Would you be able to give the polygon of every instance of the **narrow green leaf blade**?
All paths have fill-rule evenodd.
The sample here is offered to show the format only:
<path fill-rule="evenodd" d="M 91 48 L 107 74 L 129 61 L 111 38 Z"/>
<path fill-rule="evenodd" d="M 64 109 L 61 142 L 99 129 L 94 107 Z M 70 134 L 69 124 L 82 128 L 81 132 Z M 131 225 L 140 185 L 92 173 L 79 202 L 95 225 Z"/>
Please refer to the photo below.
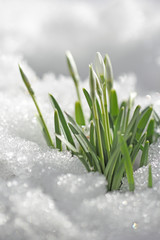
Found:
<path fill-rule="evenodd" d="M 85 152 L 89 152 L 92 156 L 94 163 L 96 166 L 99 172 L 101 172 L 101 169 L 99 159 L 97 155 L 96 157 L 95 149 L 94 147 L 87 138 L 84 134 L 81 129 L 76 123 L 72 117 L 66 113 L 66 114 L 68 118 L 71 123 L 69 123 L 69 126 L 72 132 L 78 141 L 81 146 L 82 146 L 84 150 L 84 154 Z"/>
<path fill-rule="evenodd" d="M 91 146 L 95 146 L 95 130 L 93 120 L 90 122 L 90 143 L 93 145 Z"/>
<path fill-rule="evenodd" d="M 84 88 L 83 87 L 83 92 L 86 99 L 89 107 L 92 112 L 92 100 L 88 91 Z"/>
<path fill-rule="evenodd" d="M 75 117 L 77 124 L 81 126 L 85 125 L 85 120 L 81 105 L 82 104 L 78 101 L 76 101 L 75 106 Z"/>
<path fill-rule="evenodd" d="M 126 137 L 131 131 L 132 133 L 132 126 L 133 128 L 136 121 L 139 116 L 140 106 L 138 105 L 135 110 L 131 119 L 126 129 L 125 133 Z"/>
<path fill-rule="evenodd" d="M 112 190 L 111 188 L 112 192 L 114 190 L 118 190 L 120 187 L 124 173 L 125 172 L 124 159 L 120 159 L 122 160 L 116 165 L 115 172 L 112 183 Z M 133 148 L 133 145 L 131 145 L 128 147 L 129 153 L 130 154 Z"/>
<path fill-rule="evenodd" d="M 37 115 L 37 119 L 40 124 L 42 128 L 42 132 L 46 142 L 49 147 L 54 148 L 55 148 L 55 147 L 52 141 L 48 131 L 44 124 L 43 120 L 42 119 L 39 115 Z"/>
<path fill-rule="evenodd" d="M 90 169 L 88 164 L 86 160 L 83 156 L 79 154 L 79 152 L 67 139 L 60 135 L 55 134 L 57 135 L 55 136 L 61 140 L 61 142 L 62 142 L 67 146 L 69 150 L 71 150 L 73 154 L 79 158 L 79 159 L 83 164 L 88 172 L 90 172 Z"/>
<path fill-rule="evenodd" d="M 89 107 L 91 112 L 90 117 L 89 121 L 90 120 L 94 119 L 93 118 L 93 110 L 92 101 L 90 95 L 87 90 L 83 88 L 83 92 Z"/>
<path fill-rule="evenodd" d="M 88 159 L 88 163 L 89 161 L 90 163 L 91 166 L 93 162 L 94 167 L 95 166 L 96 166 L 96 170 L 97 170 L 101 173 L 102 173 L 101 168 L 100 160 L 99 160 L 98 156 L 95 155 L 95 154 L 90 147 L 89 140 L 87 145 L 83 138 L 80 134 L 76 134 L 75 137 L 79 143 L 83 150 L 85 155 L 86 155 Z M 91 163 L 90 160 L 91 162 L 90 156 L 91 154 L 92 158 L 92 162 Z M 88 154 L 89 152 L 90 154 L 90 155 Z"/>
<path fill-rule="evenodd" d="M 60 135 L 56 134 L 55 135 L 58 139 L 59 137 L 59 141 L 60 139 L 62 143 L 63 142 L 69 149 L 70 150 L 75 154 L 76 152 L 78 155 L 78 150 L 64 137 Z"/>
<path fill-rule="evenodd" d="M 146 141 L 144 147 L 144 149 L 143 149 L 141 158 L 140 163 L 140 167 L 145 166 L 148 164 L 148 155 L 149 145 L 149 141 Z"/>
<path fill-rule="evenodd" d="M 147 132 L 147 137 L 146 137 L 150 144 L 153 143 L 153 140 L 155 128 L 155 120 L 153 119 L 151 119 L 148 125 Z"/>
<path fill-rule="evenodd" d="M 119 111 L 118 103 L 117 94 L 115 90 L 113 89 L 111 89 L 110 96 L 110 113 L 114 123 L 117 118 Z"/>
<path fill-rule="evenodd" d="M 119 133 L 119 142 L 121 147 L 121 151 L 123 155 L 124 163 L 127 177 L 129 186 L 129 190 L 132 191 L 134 191 L 135 187 L 134 182 L 133 169 L 130 156 L 129 151 L 127 147 L 127 145 L 122 134 Z"/>
<path fill-rule="evenodd" d="M 117 138 L 117 134 L 120 129 L 121 126 L 123 121 L 124 113 L 124 107 L 121 107 L 121 108 L 118 115 L 117 120 L 116 119 L 113 135 L 113 139 L 111 151 L 112 152 L 115 150 L 118 139 Z"/>
<path fill-rule="evenodd" d="M 70 131 L 64 116 L 62 111 L 59 105 L 54 97 L 50 94 L 49 94 L 51 101 L 51 102 L 55 108 L 56 108 L 58 112 L 59 118 L 61 122 L 62 128 L 63 126 L 64 133 L 68 141 L 75 147 L 75 145 Z"/>
<path fill-rule="evenodd" d="M 60 127 L 59 122 L 58 112 L 55 108 L 54 117 L 54 121 L 55 133 L 59 135 L 61 135 Z M 62 143 L 60 139 L 56 137 L 56 148 L 60 150 L 61 152 L 62 150 Z"/>
<path fill-rule="evenodd" d="M 134 147 L 133 150 L 132 155 L 131 153 L 132 164 L 134 164 L 136 157 L 138 153 L 141 148 L 141 146 L 144 142 L 146 138 L 146 133 L 144 133 Z"/>
<path fill-rule="evenodd" d="M 151 165 L 149 165 L 148 172 L 148 188 L 152 188 L 152 172 Z"/>
<path fill-rule="evenodd" d="M 114 130 L 114 134 L 117 134 L 118 130 L 119 131 L 123 121 L 124 110 L 124 106 L 123 108 L 122 106 L 119 112 L 118 116 L 116 120 Z"/>
<path fill-rule="evenodd" d="M 69 124 L 68 124 L 71 130 L 74 135 L 74 136 L 79 134 L 80 135 L 81 135 L 86 144 L 90 146 L 88 147 L 93 151 L 95 152 L 94 146 L 92 146 L 92 145 L 85 135 L 84 134 L 82 130 L 76 123 L 72 117 L 68 114 L 66 113 L 67 116 L 70 122 Z"/>
<path fill-rule="evenodd" d="M 136 139 L 137 139 L 138 141 L 141 136 L 148 122 L 151 115 L 152 111 L 153 110 L 151 106 L 149 107 L 148 107 L 142 115 L 137 127 Z"/>
<path fill-rule="evenodd" d="M 102 121 L 102 114 L 101 110 L 100 105 L 97 99 L 96 100 L 96 105 L 99 119 Z"/>

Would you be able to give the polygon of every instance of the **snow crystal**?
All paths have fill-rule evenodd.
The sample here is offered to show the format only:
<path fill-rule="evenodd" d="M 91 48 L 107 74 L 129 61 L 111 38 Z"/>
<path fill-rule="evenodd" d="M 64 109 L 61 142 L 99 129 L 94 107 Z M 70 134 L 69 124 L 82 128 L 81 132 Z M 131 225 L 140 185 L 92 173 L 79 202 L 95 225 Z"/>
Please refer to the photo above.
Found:
<path fill-rule="evenodd" d="M 91 240 L 148 239 L 160 239 L 160 233 L 159 223 L 160 217 L 160 140 L 151 146 L 149 152 L 149 160 L 152 167 L 153 179 L 153 189 L 147 189 L 148 173 L 148 166 L 140 168 L 134 172 L 136 189 L 134 193 L 128 192 L 128 186 L 125 178 L 120 192 L 106 193 L 106 182 L 104 176 L 94 173 L 87 173 L 83 166 L 77 157 L 73 157 L 70 152 L 66 151 L 61 152 L 47 147 L 42 135 L 35 116 L 36 110 L 22 83 L 19 75 L 16 61 L 18 62 L 17 58 L 10 56 L 3 56 L 0 60 L 0 103 L 1 107 L 0 112 L 0 239 L 5 240 L 58 240 L 78 240 L 82 239 Z M 73 83 L 70 78 L 61 76 L 57 80 L 53 74 L 46 74 L 40 82 L 34 73 L 24 62 L 24 70 L 31 78 L 32 85 L 36 93 L 39 104 L 52 136 L 54 139 L 53 114 L 53 110 L 48 98 L 48 92 L 52 93 L 57 98 L 63 109 L 73 114 L 74 105 L 72 105 L 73 101 L 76 97 Z M 149 94 L 151 95 L 138 97 L 136 101 L 144 105 L 153 103 L 159 115 L 160 113 L 160 95 L 156 93 Z M 131 83 L 127 83 L 128 93 L 124 87 L 124 83 L 127 78 L 121 78 L 120 83 L 116 83 L 116 89 L 119 90 L 120 98 L 126 97 L 129 92 L 134 90 L 134 77 L 129 77 L 133 79 Z M 85 108 L 87 113 L 87 107 L 83 98 Z M 82 84 L 87 87 L 87 81 Z"/>

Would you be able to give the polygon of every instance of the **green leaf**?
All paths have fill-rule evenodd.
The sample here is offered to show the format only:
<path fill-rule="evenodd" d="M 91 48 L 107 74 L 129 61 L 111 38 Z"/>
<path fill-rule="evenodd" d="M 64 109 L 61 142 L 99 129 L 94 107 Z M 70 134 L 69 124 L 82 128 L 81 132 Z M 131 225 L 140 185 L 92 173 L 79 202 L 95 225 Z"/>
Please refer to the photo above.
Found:
<path fill-rule="evenodd" d="M 84 88 L 83 87 L 83 92 L 89 107 L 91 112 L 90 118 L 90 122 L 93 118 L 93 110 L 92 101 L 90 95 L 86 89 Z"/>
<path fill-rule="evenodd" d="M 99 160 L 98 156 L 96 156 L 95 147 L 90 142 L 87 138 L 82 131 L 82 129 L 78 126 L 74 120 L 70 115 L 66 113 L 67 116 L 69 120 L 72 124 L 69 123 L 69 126 L 72 132 L 78 141 L 82 148 L 82 143 L 84 144 L 83 147 L 83 149 L 85 149 L 84 153 L 87 157 L 89 162 L 90 162 L 91 165 L 94 165 L 97 170 L 97 171 L 101 172 L 100 162 L 98 162 Z M 90 156 L 89 154 L 88 156 L 88 151 L 92 156 L 92 160 L 91 162 Z M 87 147 L 87 149 L 84 148 Z M 79 136 L 81 137 L 76 137 Z M 87 150 L 90 149 L 89 151 Z"/>
<path fill-rule="evenodd" d="M 140 164 L 140 167 L 145 166 L 148 164 L 148 155 L 149 145 L 149 141 L 146 141 L 144 146 L 144 150 L 143 148 Z"/>
<path fill-rule="evenodd" d="M 59 137 L 59 141 L 60 139 L 62 143 L 63 142 L 68 148 L 70 150 L 75 154 L 76 152 L 78 155 L 78 150 L 64 137 L 60 135 L 56 134 L 55 135 L 58 139 Z"/>
<path fill-rule="evenodd" d="M 99 120 L 100 130 L 102 142 L 102 145 L 104 158 L 105 167 L 108 161 L 108 154 L 106 145 L 105 134 L 104 128 L 102 123 L 101 120 Z"/>
<path fill-rule="evenodd" d="M 126 125 L 127 121 L 127 106 L 128 108 L 127 104 L 123 106 L 124 108 L 124 114 L 122 119 L 121 128 L 120 129 L 121 133 L 125 133 L 126 131 L 126 127 L 129 125 Z"/>
<path fill-rule="evenodd" d="M 90 169 L 87 162 L 85 158 L 79 154 L 78 150 L 66 139 L 62 136 L 57 134 L 55 134 L 57 138 L 59 138 L 61 141 L 62 142 L 69 148 L 67 149 L 70 149 L 74 155 L 78 157 L 79 159 L 83 164 L 89 173 L 90 171 Z"/>
<path fill-rule="evenodd" d="M 74 126 L 73 125 L 69 123 L 69 126 L 73 133 L 75 137 L 79 143 L 82 148 L 84 152 L 84 153 L 88 159 L 88 163 L 89 161 L 91 166 L 93 162 L 93 164 L 97 167 L 95 168 L 101 173 L 102 171 L 101 170 L 100 161 L 98 157 L 97 155 L 96 157 L 95 151 L 94 153 L 93 147 L 88 140 L 82 133 L 83 132 L 79 133 L 78 133 Z M 90 153 L 92 157 L 92 161 L 91 163 L 90 155 L 87 153 Z"/>
<path fill-rule="evenodd" d="M 124 163 L 127 177 L 129 186 L 129 190 L 132 191 L 134 191 L 135 187 L 134 183 L 133 170 L 133 169 L 130 156 L 129 151 L 127 147 L 127 145 L 122 134 L 119 133 L 118 136 L 119 134 L 119 142 L 121 147 L 121 151 L 123 155 Z"/>
<path fill-rule="evenodd" d="M 93 121 L 93 119 L 90 123 L 90 143 L 93 145 L 91 146 L 95 146 L 95 129 Z"/>
<path fill-rule="evenodd" d="M 121 153 L 121 147 L 119 143 L 119 141 L 117 141 L 117 143 L 114 149 L 111 153 L 111 155 L 108 162 L 104 172 L 104 174 L 106 177 L 108 181 L 108 176 L 110 176 L 109 182 L 110 180 L 111 182 L 112 176 L 112 175 L 114 172 L 115 167 L 119 156 Z M 124 140 L 127 141 L 127 140 L 130 136 L 130 134 L 126 136 L 124 136 Z M 117 134 L 117 139 L 118 137 L 118 132 Z"/>
<path fill-rule="evenodd" d="M 133 149 L 133 151 L 131 155 L 132 163 L 133 164 L 134 164 L 136 157 L 141 147 L 141 146 L 145 140 L 146 138 L 146 133 L 144 133 L 139 140 L 135 145 Z"/>
<path fill-rule="evenodd" d="M 80 134 L 76 134 L 75 137 L 77 140 L 83 151 L 83 155 L 85 155 L 87 160 L 88 165 L 93 169 L 94 167 L 94 171 L 99 171 L 101 174 L 101 170 L 100 165 L 97 158 L 96 157 L 96 161 L 95 162 L 92 156 L 93 154 L 96 155 L 91 151 L 93 150 L 90 150 L 84 140 Z"/>
<path fill-rule="evenodd" d="M 112 183 L 112 189 L 111 187 L 112 192 L 114 190 L 118 190 L 120 187 L 122 180 L 123 177 L 125 172 L 124 160 L 122 158 L 120 162 L 118 162 L 118 164 L 116 166 L 115 172 Z M 128 147 L 129 153 L 130 155 L 133 148 L 133 145 L 131 145 Z"/>
<path fill-rule="evenodd" d="M 54 148 L 55 148 L 54 144 L 53 144 L 51 139 L 49 135 L 48 136 L 49 133 L 47 131 L 45 125 L 44 127 L 44 122 L 43 122 L 41 117 L 38 115 L 36 116 L 38 121 L 40 124 L 42 128 L 42 133 L 46 142 L 49 147 Z"/>
<path fill-rule="evenodd" d="M 69 122 L 70 120 L 69 127 L 72 128 L 71 130 L 74 135 L 76 134 L 80 134 L 83 138 L 87 145 L 89 145 L 89 148 L 93 150 L 91 151 L 95 151 L 94 146 L 92 146 L 92 145 L 84 134 L 82 130 L 76 123 L 72 117 L 68 114 L 67 113 L 65 114 L 67 115 Z M 72 123 L 72 127 L 71 124 L 70 123 Z"/>
<path fill-rule="evenodd" d="M 78 101 L 76 101 L 75 106 L 75 117 L 77 124 L 81 126 L 85 125 L 85 120 L 81 105 L 82 104 Z"/>
<path fill-rule="evenodd" d="M 141 117 L 137 127 L 136 139 L 137 139 L 138 141 L 141 136 L 145 128 L 146 127 L 150 117 L 153 109 L 152 109 L 151 105 L 150 107 L 146 107 L 148 108 L 142 113 L 144 114 L 141 114 Z"/>
<path fill-rule="evenodd" d="M 110 93 L 110 113 L 114 123 L 117 118 L 119 111 L 118 103 L 116 91 L 113 89 L 112 89 Z"/>
<path fill-rule="evenodd" d="M 115 124 L 114 130 L 114 134 L 118 134 L 117 133 L 121 128 L 123 120 L 124 111 L 124 107 L 125 106 L 121 107 L 117 118 Z"/>
<path fill-rule="evenodd" d="M 152 172 L 151 165 L 149 165 L 148 172 L 148 188 L 152 188 Z"/>
<path fill-rule="evenodd" d="M 96 90 L 99 97 L 100 99 L 102 96 L 102 91 L 100 87 L 100 85 L 98 81 L 98 79 L 96 79 Z"/>
<path fill-rule="evenodd" d="M 75 147 L 75 145 L 70 131 L 64 116 L 62 111 L 59 105 L 55 99 L 51 94 L 49 94 L 51 101 L 54 107 L 57 109 L 59 117 L 62 127 L 64 131 L 64 133 L 68 141 Z"/>
<path fill-rule="evenodd" d="M 107 179 L 108 185 L 108 190 L 112 190 L 112 188 L 113 180 L 116 174 L 120 174 L 115 172 L 116 171 L 116 167 L 119 161 L 121 160 L 122 162 L 122 158 L 120 153 L 114 158 L 117 159 L 113 162 L 111 167 L 108 173 Z"/>
<path fill-rule="evenodd" d="M 124 113 L 124 106 L 122 107 L 121 108 L 118 115 L 117 120 L 116 119 L 113 135 L 113 139 L 111 151 L 112 152 L 115 150 L 117 142 L 118 142 L 117 133 L 120 129 L 123 121 Z"/>
<path fill-rule="evenodd" d="M 72 124 L 69 123 L 69 126 L 72 132 L 79 142 L 79 143 L 83 145 L 83 150 L 84 148 L 86 152 L 87 151 L 89 151 L 87 150 L 88 149 L 92 156 L 94 162 L 97 167 L 98 171 L 101 172 L 101 169 L 99 159 L 97 155 L 96 157 L 95 150 L 95 149 L 87 138 L 82 131 L 82 129 L 78 126 L 74 120 L 70 115 L 66 113 L 67 116 L 69 120 Z M 87 148 L 87 149 L 86 150 L 85 147 Z"/>
<path fill-rule="evenodd" d="M 99 115 L 97 110 L 97 106 L 96 101 L 95 102 L 93 98 L 93 113 L 95 125 L 96 139 L 96 148 L 98 151 L 97 150 L 98 155 L 100 158 L 101 163 L 103 171 L 104 171 L 105 167 L 104 157 L 103 152 L 102 141 L 100 128 Z"/>
<path fill-rule="evenodd" d="M 54 119 L 55 131 L 56 134 L 61 135 L 60 127 L 59 122 L 58 111 L 55 109 L 54 115 Z M 56 137 L 56 148 L 60 150 L 61 152 L 62 150 L 62 143 L 60 139 Z"/>
<path fill-rule="evenodd" d="M 100 106 L 98 100 L 96 98 L 96 105 L 99 119 L 102 121 L 102 114 Z"/>
<path fill-rule="evenodd" d="M 153 119 L 151 119 L 148 125 L 147 132 L 147 137 L 146 137 L 150 144 L 153 143 L 154 132 L 155 128 L 155 120 Z"/>
<path fill-rule="evenodd" d="M 83 88 L 83 92 L 86 99 L 89 107 L 92 112 L 92 100 L 89 93 L 88 92 L 85 88 Z"/>
<path fill-rule="evenodd" d="M 127 105 L 127 101 L 122 101 L 120 105 L 120 108 L 124 107 L 124 109 Z"/>
<path fill-rule="evenodd" d="M 79 158 L 79 159 L 83 164 L 88 172 L 91 172 L 91 170 L 87 162 L 86 161 L 86 160 L 83 156 L 79 155 L 76 156 Z M 75 153 L 75 155 L 76 155 L 76 154 Z"/>
<path fill-rule="evenodd" d="M 120 149 L 119 145 L 115 148 L 115 152 L 114 150 L 112 154 L 110 157 L 106 167 L 104 171 L 104 175 L 107 177 L 109 173 L 109 171 L 113 172 L 112 168 L 113 169 L 114 168 L 116 160 L 117 160 L 118 156 L 120 153 Z"/>
<path fill-rule="evenodd" d="M 131 119 L 128 125 L 124 134 L 125 134 L 126 137 L 129 133 L 131 133 L 132 132 L 133 134 L 132 128 L 133 128 L 136 121 L 139 115 L 140 107 L 139 105 L 138 105 L 135 110 Z"/>
<path fill-rule="evenodd" d="M 158 114 L 157 114 L 155 110 L 153 110 L 153 118 L 154 118 L 157 125 L 160 125 L 160 118 Z"/>
<path fill-rule="evenodd" d="M 115 173 L 113 179 L 111 190 L 114 191 L 114 190 L 118 190 L 121 184 L 122 179 L 124 174 L 125 169 L 124 165 L 124 161 L 125 160 L 121 159 L 121 163 L 119 165 L 117 164 L 115 171 Z"/>

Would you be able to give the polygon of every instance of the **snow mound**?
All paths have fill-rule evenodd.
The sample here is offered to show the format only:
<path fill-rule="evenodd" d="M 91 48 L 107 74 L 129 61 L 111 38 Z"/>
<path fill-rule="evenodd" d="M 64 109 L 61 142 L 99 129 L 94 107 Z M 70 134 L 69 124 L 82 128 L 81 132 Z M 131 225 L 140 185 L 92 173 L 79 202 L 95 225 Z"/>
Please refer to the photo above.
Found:
<path fill-rule="evenodd" d="M 148 167 L 144 167 L 134 172 L 136 188 L 134 194 L 127 191 L 127 184 L 125 180 L 120 192 L 106 193 L 106 183 L 105 178 L 97 173 L 87 173 L 83 166 L 77 157 L 72 157 L 71 153 L 66 151 L 60 152 L 48 148 L 45 143 L 35 116 L 36 110 L 21 81 L 16 62 L 21 62 L 21 59 L 10 56 L 2 56 L 0 59 L 0 103 L 1 107 L 0 112 L 0 239 L 5 240 L 51 240 L 55 239 L 64 240 L 72 240 L 91 239 L 95 240 L 144 239 L 160 239 L 160 233 L 159 223 L 160 217 L 160 140 L 150 147 L 149 160 L 152 167 L 154 188 L 150 189 L 147 188 Z M 52 93 L 56 97 L 63 109 L 72 114 L 74 108 L 73 103 L 76 98 L 74 87 L 71 79 L 60 75 L 58 79 L 52 74 L 46 74 L 40 82 L 34 72 L 24 62 L 24 70 L 33 80 L 32 86 L 36 93 L 38 101 L 43 113 L 53 138 L 54 138 L 53 119 L 53 111 L 48 98 L 48 92 Z M 136 99 L 143 105 L 153 103 L 159 115 L 160 113 L 160 95 L 157 93 L 153 93 L 148 96 L 142 96 Z M 126 77 L 116 85 L 121 98 L 127 97 L 129 91 L 134 89 L 134 77 L 129 77 L 133 80 L 127 83 L 127 88 L 124 92 L 124 82 L 128 80 Z M 83 81 L 82 85 L 86 87 L 88 83 Z M 86 109 L 87 113 L 87 107 L 83 98 Z"/>

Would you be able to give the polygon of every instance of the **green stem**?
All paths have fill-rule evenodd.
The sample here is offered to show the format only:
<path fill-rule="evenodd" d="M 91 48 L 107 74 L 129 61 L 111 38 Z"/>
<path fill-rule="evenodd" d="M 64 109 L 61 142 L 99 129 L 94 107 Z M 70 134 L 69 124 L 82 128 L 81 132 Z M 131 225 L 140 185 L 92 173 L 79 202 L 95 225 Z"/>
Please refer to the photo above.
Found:
<path fill-rule="evenodd" d="M 81 100 L 79 88 L 79 84 L 77 83 L 76 82 L 75 86 L 78 99 L 81 105 L 82 105 Z"/>
<path fill-rule="evenodd" d="M 106 126 L 106 130 L 108 133 L 109 146 L 109 150 L 110 152 L 110 147 L 112 143 L 112 138 L 110 130 L 109 118 L 108 113 L 107 99 L 106 92 L 106 87 L 103 87 L 103 93 L 104 107 L 105 112 Z"/>
<path fill-rule="evenodd" d="M 43 126 L 45 130 L 45 132 L 49 141 L 49 146 L 54 148 L 55 147 L 52 140 L 47 127 L 45 123 L 44 119 L 38 105 L 36 100 L 34 96 L 32 94 L 31 96 L 38 112 L 40 118 L 42 122 Z"/>
<path fill-rule="evenodd" d="M 94 100 L 93 105 L 93 110 L 94 114 L 95 124 L 97 131 L 96 130 L 97 134 L 98 145 L 99 153 L 100 156 L 103 172 L 105 168 L 104 159 L 103 150 L 101 137 L 100 128 L 98 114 L 96 104 Z"/>
<path fill-rule="evenodd" d="M 108 158 L 109 160 L 110 155 L 110 151 L 109 138 L 107 128 L 107 124 L 105 116 L 105 111 L 102 99 L 102 97 L 100 97 L 100 100 L 102 112 L 102 118 L 105 134 L 104 133 L 105 138 L 105 142 L 107 150 Z"/>
<path fill-rule="evenodd" d="M 33 101 L 35 105 L 39 115 L 40 122 L 42 126 L 44 135 L 48 145 L 49 146 L 53 148 L 55 148 L 55 147 L 50 136 L 49 132 L 44 120 L 38 105 L 36 100 L 34 92 L 27 77 L 24 73 L 20 66 L 19 67 L 20 73 L 23 81 Z"/>

